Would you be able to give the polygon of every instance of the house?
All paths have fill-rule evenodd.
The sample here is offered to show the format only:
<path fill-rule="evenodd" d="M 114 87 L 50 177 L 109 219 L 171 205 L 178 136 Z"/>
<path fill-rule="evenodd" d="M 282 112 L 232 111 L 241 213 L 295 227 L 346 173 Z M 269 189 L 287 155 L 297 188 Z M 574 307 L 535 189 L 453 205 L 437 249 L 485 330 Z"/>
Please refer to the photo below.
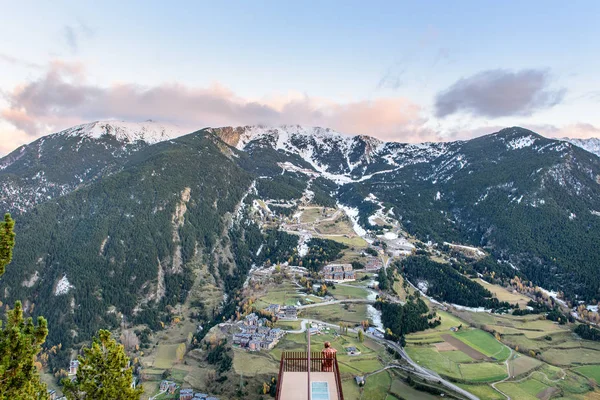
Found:
<path fill-rule="evenodd" d="M 263 326 L 259 326 L 257 330 L 257 333 L 263 335 L 265 335 L 269 333 L 270 329 L 269 327 Z"/>
<path fill-rule="evenodd" d="M 200 393 L 196 393 L 193 398 L 193 400 L 206 400 L 209 396 L 208 394 Z"/>
<path fill-rule="evenodd" d="M 55 400 L 56 398 L 56 391 L 54 390 L 49 389 L 47 392 L 48 392 L 48 399 L 51 400 Z"/>
<path fill-rule="evenodd" d="M 334 272 L 333 275 L 333 280 L 340 281 L 344 280 L 344 272 Z"/>
<path fill-rule="evenodd" d="M 71 360 L 70 363 L 69 371 L 69 375 L 76 375 L 79 365 L 79 361 L 77 360 Z"/>
<path fill-rule="evenodd" d="M 355 272 L 353 271 L 345 271 L 344 274 L 344 280 L 354 280 L 355 278 Z"/>
<path fill-rule="evenodd" d="M 265 340 L 260 342 L 260 348 L 264 350 L 268 350 L 272 349 L 275 345 L 277 343 L 273 340 L 271 339 L 267 339 Z"/>
<path fill-rule="evenodd" d="M 249 341 L 248 346 L 249 350 L 253 351 L 257 351 L 260 350 L 260 340 L 256 340 L 254 339 Z"/>
<path fill-rule="evenodd" d="M 360 355 L 361 353 L 356 347 L 352 346 L 348 347 L 345 348 L 347 355 Z"/>
<path fill-rule="evenodd" d="M 374 327 L 370 327 L 367 329 L 367 333 L 378 338 L 384 338 L 385 335 L 384 334 L 383 330 Z"/>
<path fill-rule="evenodd" d="M 258 324 L 258 319 L 259 319 L 257 315 L 253 313 L 252 313 L 247 316 L 246 317 L 244 321 L 244 325 L 253 326 L 259 325 Z"/>
<path fill-rule="evenodd" d="M 365 265 L 365 269 L 368 271 L 373 271 L 378 270 L 382 267 L 382 263 L 380 259 L 375 257 L 371 257 L 367 262 Z"/>
<path fill-rule="evenodd" d="M 361 387 L 365 385 L 366 381 L 364 376 L 355 376 L 355 380 L 357 384 L 357 385 Z"/>
<path fill-rule="evenodd" d="M 283 309 L 280 313 L 281 316 L 280 319 L 293 319 L 293 320 L 297 319 L 297 315 L 298 311 L 296 307 L 292 306 L 289 306 L 284 308 Z"/>
<path fill-rule="evenodd" d="M 166 380 L 162 380 L 164 381 L 161 381 L 159 388 L 160 391 L 167 391 L 172 394 L 174 393 L 177 388 L 177 384 L 174 382 Z"/>
<path fill-rule="evenodd" d="M 281 329 L 279 328 L 275 328 L 270 330 L 268 335 L 270 338 L 279 339 L 283 336 L 285 332 Z"/>
<path fill-rule="evenodd" d="M 279 314 L 280 308 L 281 308 L 279 304 L 272 304 L 274 305 L 270 305 L 264 309 L 266 310 L 265 311 L 273 313 L 275 316 L 278 312 Z"/>
<path fill-rule="evenodd" d="M 320 334 L 321 333 L 319 329 L 320 328 L 312 327 L 310 329 L 309 327 L 309 331 L 310 335 Z"/>
<path fill-rule="evenodd" d="M 233 342 L 234 346 L 235 344 L 243 346 L 247 344 L 251 338 L 251 335 L 247 333 L 239 333 L 233 335 Z"/>
<path fill-rule="evenodd" d="M 194 394 L 193 389 L 181 389 L 180 392 L 179 399 L 182 400 L 192 400 L 194 396 Z"/>

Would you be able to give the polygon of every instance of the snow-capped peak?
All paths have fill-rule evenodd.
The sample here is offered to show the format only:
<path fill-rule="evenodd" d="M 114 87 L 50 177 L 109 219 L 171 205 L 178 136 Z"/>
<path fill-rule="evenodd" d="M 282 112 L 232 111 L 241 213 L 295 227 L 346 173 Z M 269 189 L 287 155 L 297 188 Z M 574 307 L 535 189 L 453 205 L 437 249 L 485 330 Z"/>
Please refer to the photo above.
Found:
<path fill-rule="evenodd" d="M 117 140 L 129 143 L 139 141 L 143 141 L 149 144 L 152 144 L 182 136 L 188 132 L 177 126 L 172 124 L 159 123 L 151 120 L 139 123 L 120 121 L 112 121 L 98 121 L 76 126 L 57 133 L 57 135 L 62 135 L 68 137 L 83 137 L 95 139 L 101 138 L 107 135 L 115 137 Z"/>
<path fill-rule="evenodd" d="M 340 133 L 328 128 L 314 127 L 306 127 L 299 125 L 284 125 L 276 127 L 268 127 L 259 125 L 257 126 L 248 126 L 241 128 L 235 128 L 236 131 L 240 133 L 238 142 L 236 144 L 237 149 L 244 149 L 249 142 L 260 139 L 267 139 L 275 144 L 277 149 L 284 149 L 286 144 L 293 138 L 313 138 L 317 143 L 332 142 L 346 145 L 354 139 L 353 137 Z"/>
<path fill-rule="evenodd" d="M 575 139 L 565 138 L 561 139 L 568 142 L 600 157 L 600 138 Z"/>

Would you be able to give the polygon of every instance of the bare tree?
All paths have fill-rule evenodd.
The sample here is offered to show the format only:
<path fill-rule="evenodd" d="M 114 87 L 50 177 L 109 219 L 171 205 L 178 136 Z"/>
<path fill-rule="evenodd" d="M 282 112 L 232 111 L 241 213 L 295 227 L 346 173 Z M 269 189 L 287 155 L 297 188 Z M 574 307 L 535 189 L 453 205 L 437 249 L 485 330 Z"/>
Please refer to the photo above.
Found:
<path fill-rule="evenodd" d="M 122 343 L 126 350 L 130 351 L 134 350 L 138 350 L 137 349 L 139 345 L 139 340 L 136 334 L 131 330 L 124 330 L 121 335 L 120 338 L 121 343 Z"/>

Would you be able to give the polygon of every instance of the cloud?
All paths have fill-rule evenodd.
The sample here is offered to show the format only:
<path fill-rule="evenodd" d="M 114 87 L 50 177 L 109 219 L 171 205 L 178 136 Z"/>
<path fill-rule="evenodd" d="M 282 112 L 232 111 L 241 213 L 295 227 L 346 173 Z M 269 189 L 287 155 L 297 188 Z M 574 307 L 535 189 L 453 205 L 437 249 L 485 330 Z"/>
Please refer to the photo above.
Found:
<path fill-rule="evenodd" d="M 546 70 L 529 69 L 514 72 L 501 69 L 484 71 L 470 77 L 460 79 L 447 89 L 437 94 L 435 101 L 435 115 L 439 118 L 461 112 L 483 117 L 528 116 L 538 110 L 551 107 L 561 102 L 565 94 L 565 89 L 552 90 L 548 88 L 550 81 L 550 73 Z"/>
<path fill-rule="evenodd" d="M 600 128 L 588 123 L 575 123 L 562 126 L 546 125 L 528 125 L 526 128 L 550 138 L 586 138 L 595 137 L 600 138 Z"/>
<path fill-rule="evenodd" d="M 89 38 L 93 36 L 95 31 L 80 20 L 76 25 L 67 25 L 63 26 L 62 31 L 62 35 L 65 42 L 72 52 L 73 53 L 77 53 L 79 52 L 81 37 L 83 36 Z"/>
<path fill-rule="evenodd" d="M 44 75 L 38 79 L 18 86 L 6 94 L 7 107 L 0 111 L 0 117 L 7 121 L 13 126 L 33 137 L 63 129 L 79 123 L 102 119 L 117 119 L 131 121 L 155 120 L 174 123 L 191 130 L 209 126 L 298 124 L 329 127 L 344 133 L 374 135 L 388 140 L 415 141 L 433 140 L 436 136 L 424 126 L 426 121 L 419 106 L 402 97 L 393 97 L 343 103 L 296 94 L 260 99 L 250 99 L 242 98 L 226 87 L 216 84 L 206 87 L 192 87 L 179 83 L 166 83 L 154 86 L 143 86 L 132 83 L 121 83 L 106 87 L 87 83 L 84 65 L 54 61 Z"/>
<path fill-rule="evenodd" d="M 0 53 L 0 61 L 1 61 L 8 64 L 20 66 L 28 68 L 38 69 L 42 69 L 42 65 L 24 60 L 16 57 L 11 56 L 6 54 Z"/>
<path fill-rule="evenodd" d="M 402 86 L 403 82 L 402 77 L 405 73 L 405 69 L 398 69 L 398 65 L 390 67 L 381 78 L 377 84 L 376 89 L 387 89 L 398 90 Z"/>

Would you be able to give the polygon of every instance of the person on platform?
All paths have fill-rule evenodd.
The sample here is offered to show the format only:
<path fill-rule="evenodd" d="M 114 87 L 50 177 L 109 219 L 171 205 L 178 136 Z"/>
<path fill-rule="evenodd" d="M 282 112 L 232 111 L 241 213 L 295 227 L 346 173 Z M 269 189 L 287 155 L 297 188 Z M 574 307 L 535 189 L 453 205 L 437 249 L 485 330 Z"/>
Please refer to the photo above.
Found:
<path fill-rule="evenodd" d="M 331 348 L 331 343 L 328 341 L 324 343 L 324 347 L 322 351 L 323 358 L 322 367 L 322 371 L 325 372 L 332 372 L 333 370 L 333 360 L 336 356 L 337 350 L 332 347 Z"/>

